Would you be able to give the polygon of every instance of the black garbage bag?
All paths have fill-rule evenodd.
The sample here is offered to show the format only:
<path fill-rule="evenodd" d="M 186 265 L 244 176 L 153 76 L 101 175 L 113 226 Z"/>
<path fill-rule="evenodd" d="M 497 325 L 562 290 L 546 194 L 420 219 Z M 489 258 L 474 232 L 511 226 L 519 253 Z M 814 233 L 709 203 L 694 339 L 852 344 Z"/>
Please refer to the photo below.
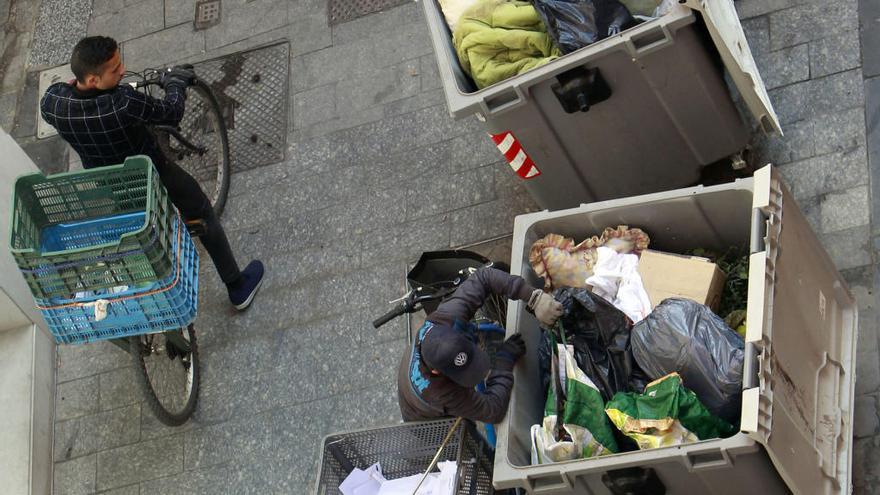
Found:
<path fill-rule="evenodd" d="M 541 339 L 538 350 L 538 357 L 541 389 L 542 391 L 540 397 L 546 397 L 549 389 L 551 377 L 551 362 L 553 358 L 552 341 L 550 334 L 547 330 L 541 328 Z"/>
<path fill-rule="evenodd" d="M 743 339 L 726 325 L 723 320 L 704 305 L 688 299 L 670 298 L 664 300 L 643 320 L 632 329 L 632 351 L 640 367 L 654 380 L 673 372 L 679 373 L 685 386 L 694 392 L 711 413 L 735 425 L 739 424 L 741 405 L 744 347 Z"/>
<path fill-rule="evenodd" d="M 532 0 L 533 5 L 541 17 L 550 35 L 563 54 L 569 53 L 595 42 L 615 34 L 636 24 L 635 20 L 627 9 L 617 0 Z"/>
<path fill-rule="evenodd" d="M 604 400 L 609 401 L 616 392 L 642 392 L 649 381 L 633 357 L 630 345 L 631 321 L 626 315 L 601 297 L 584 288 L 561 288 L 554 293 L 554 297 L 563 304 L 563 316 L 559 319 L 566 334 L 567 343 L 574 345 L 575 359 L 578 365 L 599 388 Z"/>

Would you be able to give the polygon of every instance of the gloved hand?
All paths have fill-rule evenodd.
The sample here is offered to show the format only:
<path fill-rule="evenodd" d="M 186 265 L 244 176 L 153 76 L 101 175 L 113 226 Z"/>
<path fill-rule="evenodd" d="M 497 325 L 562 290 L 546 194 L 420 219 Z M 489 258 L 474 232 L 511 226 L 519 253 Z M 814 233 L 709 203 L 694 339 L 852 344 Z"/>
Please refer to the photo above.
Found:
<path fill-rule="evenodd" d="M 526 351 L 526 346 L 521 334 L 517 333 L 506 339 L 501 345 L 496 352 L 496 367 L 502 369 L 510 371 L 518 359 L 524 355 Z"/>
<path fill-rule="evenodd" d="M 555 300 L 551 295 L 544 292 L 540 289 L 536 289 L 532 294 L 527 304 L 527 308 L 532 311 L 543 327 L 549 328 L 556 324 L 557 319 L 561 316 L 563 311 L 562 304 Z"/>
<path fill-rule="evenodd" d="M 164 88 L 168 86 L 175 85 L 185 87 L 191 85 L 195 78 L 195 73 L 191 64 L 185 64 L 172 67 L 170 70 L 162 72 L 160 78 L 160 85 Z"/>

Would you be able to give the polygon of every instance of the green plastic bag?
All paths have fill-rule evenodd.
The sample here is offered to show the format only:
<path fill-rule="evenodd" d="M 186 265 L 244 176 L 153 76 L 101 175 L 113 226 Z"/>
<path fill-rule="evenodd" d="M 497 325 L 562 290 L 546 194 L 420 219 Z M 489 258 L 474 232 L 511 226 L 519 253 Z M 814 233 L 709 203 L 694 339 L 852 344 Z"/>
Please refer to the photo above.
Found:
<path fill-rule="evenodd" d="M 647 385 L 644 394 L 626 393 L 617 393 L 606 406 L 606 413 L 614 425 L 623 433 L 637 442 L 641 450 L 676 445 L 714 438 L 726 438 L 736 433 L 736 429 L 729 423 L 710 414 L 693 392 L 685 388 L 682 384 L 681 377 L 676 373 L 671 373 Z"/>
<path fill-rule="evenodd" d="M 532 444 L 532 464 L 540 464 L 600 456 L 618 451 L 612 428 L 606 416 L 601 413 L 604 409 L 603 400 L 598 388 L 577 365 L 570 346 L 558 344 L 558 365 L 553 368 L 558 369 L 560 377 L 553 376 L 554 381 L 559 380 L 564 391 L 562 402 L 562 429 L 558 424 L 558 401 L 553 387 L 549 389 L 545 409 L 545 416 L 541 425 L 533 425 L 531 430 Z"/>

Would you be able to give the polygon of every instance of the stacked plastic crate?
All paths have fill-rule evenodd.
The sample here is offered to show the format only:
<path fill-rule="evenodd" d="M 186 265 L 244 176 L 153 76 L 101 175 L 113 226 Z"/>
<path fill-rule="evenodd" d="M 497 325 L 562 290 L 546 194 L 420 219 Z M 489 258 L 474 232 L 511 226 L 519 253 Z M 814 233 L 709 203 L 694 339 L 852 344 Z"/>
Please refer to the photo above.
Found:
<path fill-rule="evenodd" d="M 13 200 L 13 214 L 10 244 L 11 251 L 51 331 L 58 343 L 79 343 L 177 329 L 190 324 L 196 317 L 198 284 L 198 256 L 191 238 L 148 157 L 129 157 L 124 164 L 46 177 L 41 174 L 25 175 L 16 181 Z"/>

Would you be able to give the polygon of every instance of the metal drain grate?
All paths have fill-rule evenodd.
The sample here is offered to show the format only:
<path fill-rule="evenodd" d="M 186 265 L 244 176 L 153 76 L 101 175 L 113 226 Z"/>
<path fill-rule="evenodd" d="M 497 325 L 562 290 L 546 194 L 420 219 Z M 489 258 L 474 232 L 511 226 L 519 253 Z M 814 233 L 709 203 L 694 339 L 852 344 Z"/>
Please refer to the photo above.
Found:
<path fill-rule="evenodd" d="M 405 4 L 410 0 L 328 0 L 328 5 L 329 25 L 334 25 L 353 20 L 363 16 Z"/>
<path fill-rule="evenodd" d="M 287 130 L 287 109 L 289 44 L 285 42 L 245 52 L 240 52 L 216 59 L 195 64 L 197 75 L 210 84 L 223 112 L 228 129 L 232 172 L 251 169 L 280 161 L 284 158 Z"/>
<path fill-rule="evenodd" d="M 220 23 L 221 17 L 221 0 L 197 0 L 195 7 L 195 29 L 200 30 L 208 28 Z"/>

